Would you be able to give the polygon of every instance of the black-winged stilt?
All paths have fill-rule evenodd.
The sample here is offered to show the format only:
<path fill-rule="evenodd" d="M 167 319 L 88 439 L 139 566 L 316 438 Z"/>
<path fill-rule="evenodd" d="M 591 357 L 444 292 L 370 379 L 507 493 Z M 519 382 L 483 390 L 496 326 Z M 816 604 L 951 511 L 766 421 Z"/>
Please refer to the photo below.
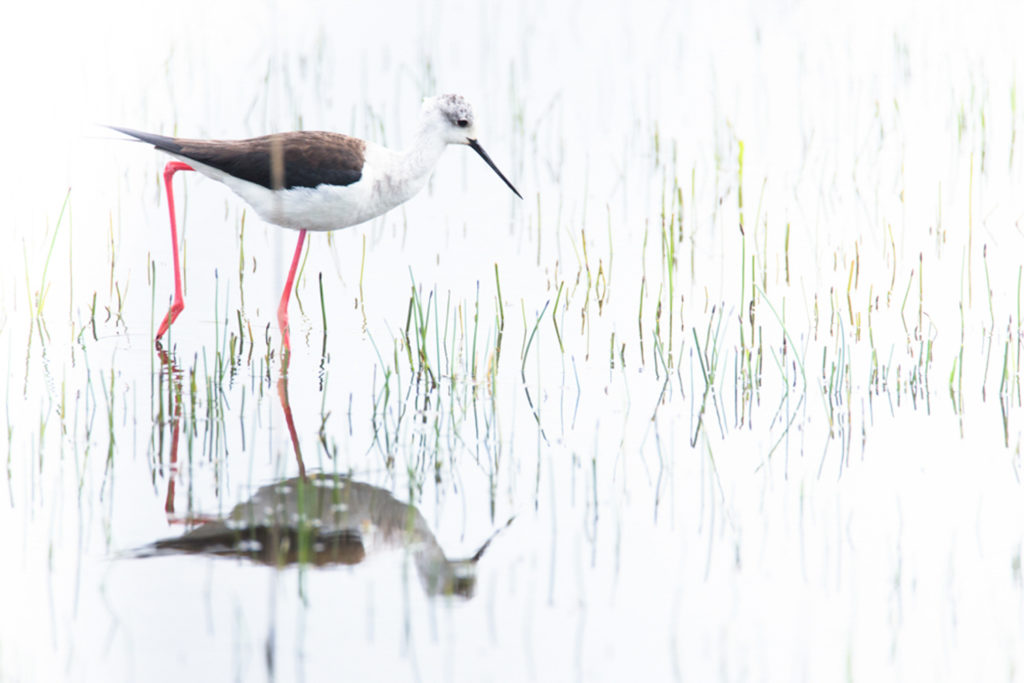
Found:
<path fill-rule="evenodd" d="M 358 138 L 330 132 L 291 132 L 233 141 L 174 138 L 111 126 L 114 130 L 151 144 L 175 158 L 164 168 L 175 271 L 175 296 L 172 304 L 156 333 L 157 342 L 184 308 L 172 183 L 174 172 L 192 169 L 224 184 L 246 201 L 264 221 L 300 232 L 278 311 L 278 320 L 285 349 L 290 349 L 287 307 L 306 232 L 335 230 L 353 226 L 381 215 L 411 198 L 425 185 L 442 152 L 450 144 L 465 144 L 475 150 L 519 198 L 523 198 L 477 142 L 472 106 L 460 95 L 449 94 L 425 99 L 414 143 L 405 151 L 394 151 Z"/>

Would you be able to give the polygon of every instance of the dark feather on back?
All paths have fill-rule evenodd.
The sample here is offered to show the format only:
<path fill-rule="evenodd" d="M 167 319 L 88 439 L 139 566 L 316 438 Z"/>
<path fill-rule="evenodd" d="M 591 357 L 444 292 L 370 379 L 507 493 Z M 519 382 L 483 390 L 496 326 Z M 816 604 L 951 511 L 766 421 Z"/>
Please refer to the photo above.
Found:
<path fill-rule="evenodd" d="M 345 186 L 355 183 L 361 178 L 365 152 L 365 141 L 337 133 L 314 131 L 279 133 L 243 140 L 229 141 L 174 138 L 112 126 L 113 129 L 153 145 L 157 148 L 215 168 L 236 177 L 270 189 L 313 188 L 322 184 Z"/>

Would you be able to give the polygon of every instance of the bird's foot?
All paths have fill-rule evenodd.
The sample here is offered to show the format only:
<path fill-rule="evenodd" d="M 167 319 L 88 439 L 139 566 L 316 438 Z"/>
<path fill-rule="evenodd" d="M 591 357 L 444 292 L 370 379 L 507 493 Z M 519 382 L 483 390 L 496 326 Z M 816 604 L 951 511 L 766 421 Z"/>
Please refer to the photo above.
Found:
<path fill-rule="evenodd" d="M 176 298 L 162 322 L 156 334 L 155 340 L 158 341 L 166 332 L 169 327 L 173 323 L 184 308 L 184 300 Z"/>

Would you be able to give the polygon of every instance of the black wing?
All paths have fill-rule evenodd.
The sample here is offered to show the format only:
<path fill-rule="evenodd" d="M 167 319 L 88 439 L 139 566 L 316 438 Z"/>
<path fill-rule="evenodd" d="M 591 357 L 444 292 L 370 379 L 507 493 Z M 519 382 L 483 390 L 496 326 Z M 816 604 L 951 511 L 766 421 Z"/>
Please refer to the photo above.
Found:
<path fill-rule="evenodd" d="M 158 149 L 210 166 L 238 178 L 258 184 L 269 189 L 305 187 L 313 188 L 323 184 L 342 186 L 350 185 L 360 180 L 365 156 L 365 141 L 337 133 L 315 131 L 280 133 L 242 140 L 224 141 L 175 138 L 112 126 L 112 129 L 153 145 Z"/>

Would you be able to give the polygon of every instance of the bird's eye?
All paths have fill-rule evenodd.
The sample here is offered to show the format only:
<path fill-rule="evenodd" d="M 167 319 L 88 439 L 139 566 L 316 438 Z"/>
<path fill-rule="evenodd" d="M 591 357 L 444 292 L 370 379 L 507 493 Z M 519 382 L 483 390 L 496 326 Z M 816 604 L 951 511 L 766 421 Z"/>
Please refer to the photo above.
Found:
<path fill-rule="evenodd" d="M 457 121 L 457 125 L 462 128 L 464 128 L 468 126 L 468 120 L 464 119 L 460 119 Z"/>

